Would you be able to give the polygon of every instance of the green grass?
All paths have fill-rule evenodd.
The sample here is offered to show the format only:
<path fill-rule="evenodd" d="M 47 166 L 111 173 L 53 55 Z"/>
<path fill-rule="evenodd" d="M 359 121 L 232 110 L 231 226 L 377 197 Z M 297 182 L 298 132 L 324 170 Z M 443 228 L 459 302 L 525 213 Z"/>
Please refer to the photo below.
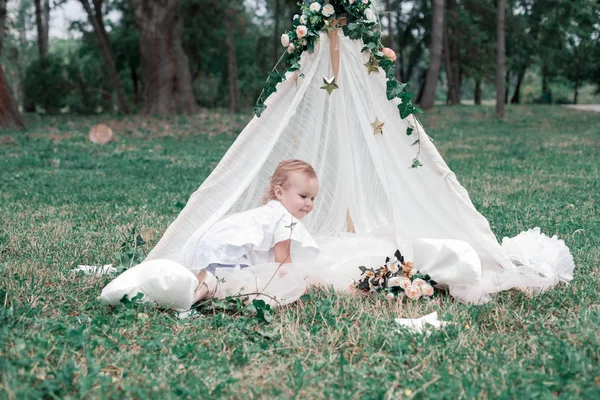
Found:
<path fill-rule="evenodd" d="M 532 298 L 515 291 L 501 293 L 490 304 L 468 307 L 443 296 L 431 302 L 390 304 L 383 300 L 313 291 L 306 301 L 275 310 L 271 324 L 266 324 L 249 312 L 208 313 L 199 319 L 181 320 L 148 304 L 111 309 L 101 303 L 98 296 L 108 277 L 86 277 L 69 272 L 74 263 L 108 264 L 129 230 L 135 226 L 152 247 L 194 191 L 215 166 L 249 117 L 207 112 L 188 118 L 113 120 L 118 140 L 104 147 L 85 141 L 90 125 L 111 117 L 46 117 L 29 119 L 29 133 L 2 132 L 0 141 L 0 398 L 295 398 L 585 398 L 600 398 L 600 208 L 600 113 L 580 112 L 553 106 L 510 107 L 505 121 L 495 120 L 492 107 L 438 107 L 423 117 L 424 125 L 449 164 L 468 191 L 475 205 L 489 220 L 499 239 L 535 226 L 564 239 L 573 252 L 577 267 L 574 281 Z M 395 331 L 391 320 L 435 311 L 454 324 L 428 336 Z"/>

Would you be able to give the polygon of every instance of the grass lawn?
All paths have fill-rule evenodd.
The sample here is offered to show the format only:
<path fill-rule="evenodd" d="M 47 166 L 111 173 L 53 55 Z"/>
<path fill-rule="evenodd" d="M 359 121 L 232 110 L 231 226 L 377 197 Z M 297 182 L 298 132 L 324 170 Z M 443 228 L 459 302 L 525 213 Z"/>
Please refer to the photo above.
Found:
<path fill-rule="evenodd" d="M 193 117 L 145 120 L 140 117 L 111 121 L 119 139 L 104 147 L 85 140 L 90 126 L 109 117 L 30 117 L 28 133 L 0 132 L 0 399 L 45 398 L 340 398 L 600 398 L 600 113 L 575 111 L 555 106 L 509 107 L 505 121 L 495 120 L 492 107 L 439 107 L 424 115 L 423 122 L 445 159 L 469 192 L 476 207 L 487 217 L 499 239 L 539 225 L 546 234 L 558 234 L 572 250 L 577 267 L 574 281 L 532 298 L 515 291 L 499 294 L 492 303 L 480 306 L 463 305 L 442 296 L 430 302 L 389 304 L 384 300 L 313 291 L 308 300 L 274 310 L 269 325 L 247 310 L 219 312 L 188 320 L 179 320 L 171 313 L 140 303 L 114 309 L 101 304 L 98 294 L 110 278 L 83 276 L 70 271 L 75 264 L 103 264 L 114 262 L 114 254 L 134 226 L 148 243 L 144 248 L 148 252 L 187 201 L 188 197 L 211 172 L 250 116 L 233 116 L 205 111 Z M 421 315 L 433 311 L 455 324 L 426 336 L 394 330 L 393 318 Z"/>

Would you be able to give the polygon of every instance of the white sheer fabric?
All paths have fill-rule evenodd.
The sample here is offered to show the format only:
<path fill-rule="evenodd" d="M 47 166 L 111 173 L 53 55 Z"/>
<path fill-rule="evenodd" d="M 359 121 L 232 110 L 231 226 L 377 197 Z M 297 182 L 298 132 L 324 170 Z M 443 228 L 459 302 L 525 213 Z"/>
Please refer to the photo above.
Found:
<path fill-rule="evenodd" d="M 185 207 L 150 254 L 148 260 L 160 258 L 172 259 L 186 266 L 191 266 L 198 238 L 217 221 L 229 213 L 242 211 L 259 206 L 270 177 L 279 161 L 291 158 L 303 159 L 314 166 L 320 181 L 320 190 L 314 211 L 301 221 L 321 247 L 321 254 L 314 264 L 302 266 L 309 281 L 331 284 L 341 289 L 347 286 L 347 280 L 357 274 L 362 261 L 380 263 L 398 247 L 412 255 L 414 244 L 423 239 L 461 241 L 478 256 L 478 266 L 468 261 L 468 273 L 456 265 L 443 265 L 451 279 L 445 283 L 454 295 L 463 301 L 480 302 L 489 300 L 488 294 L 507 289 L 503 274 L 520 277 L 523 266 L 516 267 L 506 251 L 499 245 L 486 220 L 473 206 L 467 192 L 459 183 L 413 116 L 400 120 L 397 107 L 400 100 L 388 101 L 386 97 L 386 80 L 383 72 L 369 74 L 363 64 L 368 61 L 368 53 L 361 53 L 363 42 L 351 40 L 338 31 L 340 47 L 340 66 L 337 81 L 339 87 L 329 95 L 322 89 L 323 77 L 333 76 L 328 36 L 321 33 L 320 44 L 312 54 L 305 52 L 302 57 L 300 73 L 288 75 L 266 102 L 267 108 L 261 117 L 252 119 L 212 173 L 192 196 Z M 535 271 L 525 279 L 510 279 L 510 286 L 540 286 Z M 421 151 L 419 158 L 425 166 L 415 169 L 409 168 L 417 150 L 413 145 L 419 128 Z M 383 134 L 374 135 L 371 124 L 377 118 L 384 123 Z M 345 234 L 348 211 L 355 226 L 356 235 Z M 559 276 L 551 273 L 543 281 L 544 287 L 557 283 Z M 412 136 L 405 135 L 409 124 L 416 129 Z M 422 261 L 437 259 L 432 253 Z"/>

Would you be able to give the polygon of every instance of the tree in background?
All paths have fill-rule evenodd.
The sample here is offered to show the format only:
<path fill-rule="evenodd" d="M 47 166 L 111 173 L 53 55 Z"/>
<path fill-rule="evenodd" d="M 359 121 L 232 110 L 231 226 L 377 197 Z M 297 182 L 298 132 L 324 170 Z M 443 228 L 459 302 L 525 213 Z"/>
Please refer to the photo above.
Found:
<path fill-rule="evenodd" d="M 583 83 L 589 81 L 593 81 L 593 71 L 598 66 L 597 50 L 600 46 L 600 8 L 599 4 L 595 4 L 590 0 L 576 0 L 576 4 L 572 4 L 573 6 L 570 11 L 571 17 L 566 21 L 567 27 L 565 30 L 565 44 L 558 70 L 561 76 L 565 78 L 573 87 L 573 104 L 577 104 L 579 100 L 579 91 Z M 600 81 L 595 82 L 600 85 Z"/>
<path fill-rule="evenodd" d="M 443 55 L 448 91 L 446 104 L 460 104 L 460 92 L 462 76 L 461 65 L 461 34 L 463 11 L 461 3 L 457 0 L 447 0 L 446 7 L 446 28 L 443 37 Z"/>
<path fill-rule="evenodd" d="M 0 63 L 0 129 L 5 129 L 24 128 L 25 126 L 24 122 L 19 113 L 16 102 L 15 102 L 5 77 L 4 70 L 4 66 Z M 5 33 L 6 8 L 7 4 L 7 0 L 0 0 L 0 53 L 1 55 Z"/>
<path fill-rule="evenodd" d="M 129 113 L 129 108 L 127 104 L 115 64 L 115 56 L 110 44 L 110 42 L 103 20 L 103 16 L 102 9 L 104 0 L 92 0 L 93 8 L 88 0 L 79 0 L 88 16 L 89 21 L 92 26 L 95 37 L 103 59 L 104 65 L 109 76 L 112 87 L 116 95 L 119 108 L 125 114 Z"/>
<path fill-rule="evenodd" d="M 39 55 L 40 59 L 44 59 L 48 55 L 49 37 L 50 7 L 49 0 L 34 0 L 37 32 L 38 46 Z"/>
<path fill-rule="evenodd" d="M 441 63 L 443 42 L 444 28 L 445 0 L 433 0 L 433 13 L 431 33 L 431 42 L 429 54 L 430 56 L 429 66 L 425 80 L 425 85 L 422 96 L 420 100 L 420 106 L 424 109 L 429 109 L 433 107 L 435 99 L 435 94 L 439 77 Z"/>
<path fill-rule="evenodd" d="M 240 93 L 238 81 L 238 71 L 236 51 L 234 36 L 234 27 L 239 24 L 239 20 L 244 20 L 239 16 L 234 7 L 228 7 L 225 11 L 225 16 L 224 20 L 226 31 L 228 78 L 228 108 L 230 113 L 235 113 L 240 111 Z"/>
<path fill-rule="evenodd" d="M 181 42 L 183 31 L 183 25 L 179 15 L 179 0 L 162 0 L 158 1 L 130 0 L 136 23 L 139 30 L 140 40 L 139 45 L 142 70 L 142 79 L 144 87 L 143 113 L 148 114 L 169 115 L 181 112 L 189 114 L 197 111 L 198 107 L 193 92 L 191 75 L 187 57 L 183 50 Z"/>
<path fill-rule="evenodd" d="M 496 27 L 497 33 L 497 54 L 496 77 L 496 116 L 502 118 L 504 117 L 505 111 L 505 36 L 505 4 L 504 0 L 497 0 L 497 23 Z"/>

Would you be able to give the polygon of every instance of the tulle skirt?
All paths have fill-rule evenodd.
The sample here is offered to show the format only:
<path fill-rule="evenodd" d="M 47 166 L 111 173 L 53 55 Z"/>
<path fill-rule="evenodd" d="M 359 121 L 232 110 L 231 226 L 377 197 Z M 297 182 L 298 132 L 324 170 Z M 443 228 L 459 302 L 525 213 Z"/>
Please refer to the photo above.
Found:
<path fill-rule="evenodd" d="M 216 273 L 220 281 L 216 297 L 247 294 L 253 298 L 258 296 L 273 306 L 286 304 L 297 300 L 311 286 L 330 286 L 339 291 L 350 291 L 351 281 L 359 279 L 361 272 L 359 266 L 376 268 L 384 264 L 386 257 L 393 255 L 396 249 L 400 250 L 407 260 L 412 261 L 418 270 L 429 275 L 442 287 L 447 288 L 452 296 L 461 302 L 479 304 L 490 301 L 491 294 L 517 287 L 530 289 L 537 292 L 547 290 L 561 281 L 568 282 L 573 278 L 574 261 L 564 241 L 541 234 L 539 227 L 503 240 L 502 246 L 514 264 L 513 268 L 488 265 L 483 266 L 475 250 L 466 242 L 458 240 L 430 239 L 425 238 L 410 242 L 371 235 L 362 236 L 348 233 L 339 236 L 315 238 L 322 251 L 312 263 L 296 263 L 280 266 L 276 263 L 257 265 L 242 269 L 229 269 Z"/>

